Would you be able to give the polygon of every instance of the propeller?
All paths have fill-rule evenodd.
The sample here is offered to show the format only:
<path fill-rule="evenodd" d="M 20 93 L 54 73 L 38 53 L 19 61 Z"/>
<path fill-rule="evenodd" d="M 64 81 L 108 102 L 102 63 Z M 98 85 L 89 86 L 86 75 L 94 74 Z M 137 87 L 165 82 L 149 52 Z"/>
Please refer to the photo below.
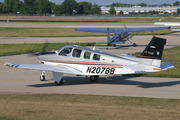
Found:
<path fill-rule="evenodd" d="M 49 43 L 47 39 L 43 45 L 41 52 L 42 52 L 46 51 L 47 47 L 48 49 Z M 37 53 L 30 53 L 29 52 L 28 57 L 32 57 L 37 56 Z"/>
<path fill-rule="evenodd" d="M 124 30 L 124 32 L 126 28 L 127 28 L 125 23 L 122 24 Z"/>

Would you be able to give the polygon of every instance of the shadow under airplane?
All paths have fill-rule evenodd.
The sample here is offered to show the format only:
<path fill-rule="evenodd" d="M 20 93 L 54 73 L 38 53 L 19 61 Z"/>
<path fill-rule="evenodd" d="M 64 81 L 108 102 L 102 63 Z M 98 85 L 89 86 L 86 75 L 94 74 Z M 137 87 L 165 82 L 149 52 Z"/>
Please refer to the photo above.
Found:
<path fill-rule="evenodd" d="M 98 81 L 97 82 L 93 82 L 89 81 L 89 79 L 88 78 L 80 77 L 68 77 L 64 76 L 64 81 L 67 81 L 63 83 L 63 86 L 77 85 L 90 84 L 104 84 L 111 85 L 109 84 L 120 85 L 134 85 L 138 87 L 144 88 L 148 88 L 163 87 L 167 87 L 167 86 L 169 87 L 175 85 L 180 84 L 180 80 L 176 81 L 162 82 L 158 82 L 154 83 L 150 82 L 144 82 L 129 80 L 127 79 L 134 78 L 136 77 L 132 76 L 116 76 L 108 77 L 108 81 L 106 78 L 107 77 L 99 77 Z M 53 79 L 49 79 L 51 80 L 47 80 L 50 81 L 52 80 L 52 83 L 43 83 L 42 81 L 42 84 L 27 85 L 27 86 L 32 87 L 55 87 Z M 141 78 L 143 78 L 142 76 Z M 61 87 L 60 85 L 59 87 Z"/>

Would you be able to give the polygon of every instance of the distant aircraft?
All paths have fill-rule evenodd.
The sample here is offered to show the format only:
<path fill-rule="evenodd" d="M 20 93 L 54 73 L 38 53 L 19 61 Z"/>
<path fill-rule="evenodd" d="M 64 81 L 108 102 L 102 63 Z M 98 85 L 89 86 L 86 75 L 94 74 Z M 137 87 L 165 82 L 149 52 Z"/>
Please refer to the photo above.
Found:
<path fill-rule="evenodd" d="M 140 28 L 106 28 L 108 29 L 104 28 L 76 28 L 75 31 L 90 32 L 103 33 L 107 33 L 107 42 L 98 42 L 95 44 L 107 44 L 105 45 L 109 46 L 113 45 L 115 48 L 116 44 L 124 44 L 126 40 L 127 41 L 128 41 L 135 47 L 136 47 L 136 43 L 132 43 L 130 40 L 131 37 L 132 39 L 132 37 L 140 32 L 149 31 L 153 32 L 155 30 L 159 30 L 170 29 L 170 27 L 144 27 Z M 131 32 L 135 32 L 137 33 L 132 36 L 130 36 Z M 114 34 L 111 39 L 110 34 L 110 33 L 114 33 Z M 108 50 L 108 47 L 107 48 Z"/>
<path fill-rule="evenodd" d="M 155 22 L 154 25 L 159 25 L 166 26 L 175 27 L 179 28 L 180 26 L 180 22 Z M 180 29 L 170 29 L 173 31 L 180 31 Z"/>
<path fill-rule="evenodd" d="M 169 63 L 161 63 L 161 60 L 163 52 L 164 46 L 166 43 L 166 39 L 155 37 L 153 37 L 149 44 L 147 46 L 144 50 L 139 57 L 137 57 L 129 55 L 120 55 L 120 56 L 101 51 L 84 47 L 73 45 L 68 45 L 63 47 L 56 51 L 42 52 L 37 53 L 34 55 L 36 55 L 38 59 L 40 64 L 20 64 L 6 63 L 3 65 L 16 68 L 24 68 L 29 69 L 42 70 L 43 71 L 41 75 L 39 80 L 44 81 L 45 79 L 45 71 L 51 71 L 56 85 L 62 85 L 63 83 L 63 74 L 66 73 L 70 74 L 74 74 L 78 76 L 88 76 L 90 77 L 90 81 L 94 82 L 97 81 L 98 77 L 104 75 L 108 76 L 112 75 L 131 74 L 138 74 L 156 72 L 168 69 L 174 67 L 174 66 Z"/>

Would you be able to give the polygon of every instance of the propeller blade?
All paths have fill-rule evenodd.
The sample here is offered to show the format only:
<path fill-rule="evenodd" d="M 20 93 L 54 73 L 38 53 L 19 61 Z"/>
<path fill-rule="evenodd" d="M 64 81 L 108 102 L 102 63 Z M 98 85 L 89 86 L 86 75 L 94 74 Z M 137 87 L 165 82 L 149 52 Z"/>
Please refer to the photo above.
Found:
<path fill-rule="evenodd" d="M 45 52 L 49 45 L 48 39 L 47 41 L 46 39 L 45 43 L 44 43 L 41 51 Z M 31 53 L 27 54 L 28 57 L 32 57 L 37 56 L 37 53 Z"/>
<path fill-rule="evenodd" d="M 43 45 L 42 50 L 42 51 L 46 51 L 47 47 L 48 49 L 49 43 L 47 39 Z"/>

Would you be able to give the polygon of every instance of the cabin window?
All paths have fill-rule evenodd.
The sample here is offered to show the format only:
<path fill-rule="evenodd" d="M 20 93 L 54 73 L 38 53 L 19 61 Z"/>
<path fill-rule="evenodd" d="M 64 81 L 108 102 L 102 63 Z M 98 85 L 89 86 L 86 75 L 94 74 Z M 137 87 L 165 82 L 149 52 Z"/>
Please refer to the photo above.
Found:
<path fill-rule="evenodd" d="M 90 59 L 90 57 L 91 53 L 89 52 L 85 52 L 84 55 L 84 59 Z"/>
<path fill-rule="evenodd" d="M 73 48 L 64 48 L 59 54 L 59 55 L 66 56 L 67 56 L 71 53 L 72 49 Z"/>
<path fill-rule="evenodd" d="M 81 54 L 82 50 L 78 49 L 74 49 L 72 57 L 73 56 L 74 57 L 78 57 L 79 58 Z"/>
<path fill-rule="evenodd" d="M 96 54 L 94 54 L 93 59 L 94 60 L 100 60 L 100 55 Z"/>

